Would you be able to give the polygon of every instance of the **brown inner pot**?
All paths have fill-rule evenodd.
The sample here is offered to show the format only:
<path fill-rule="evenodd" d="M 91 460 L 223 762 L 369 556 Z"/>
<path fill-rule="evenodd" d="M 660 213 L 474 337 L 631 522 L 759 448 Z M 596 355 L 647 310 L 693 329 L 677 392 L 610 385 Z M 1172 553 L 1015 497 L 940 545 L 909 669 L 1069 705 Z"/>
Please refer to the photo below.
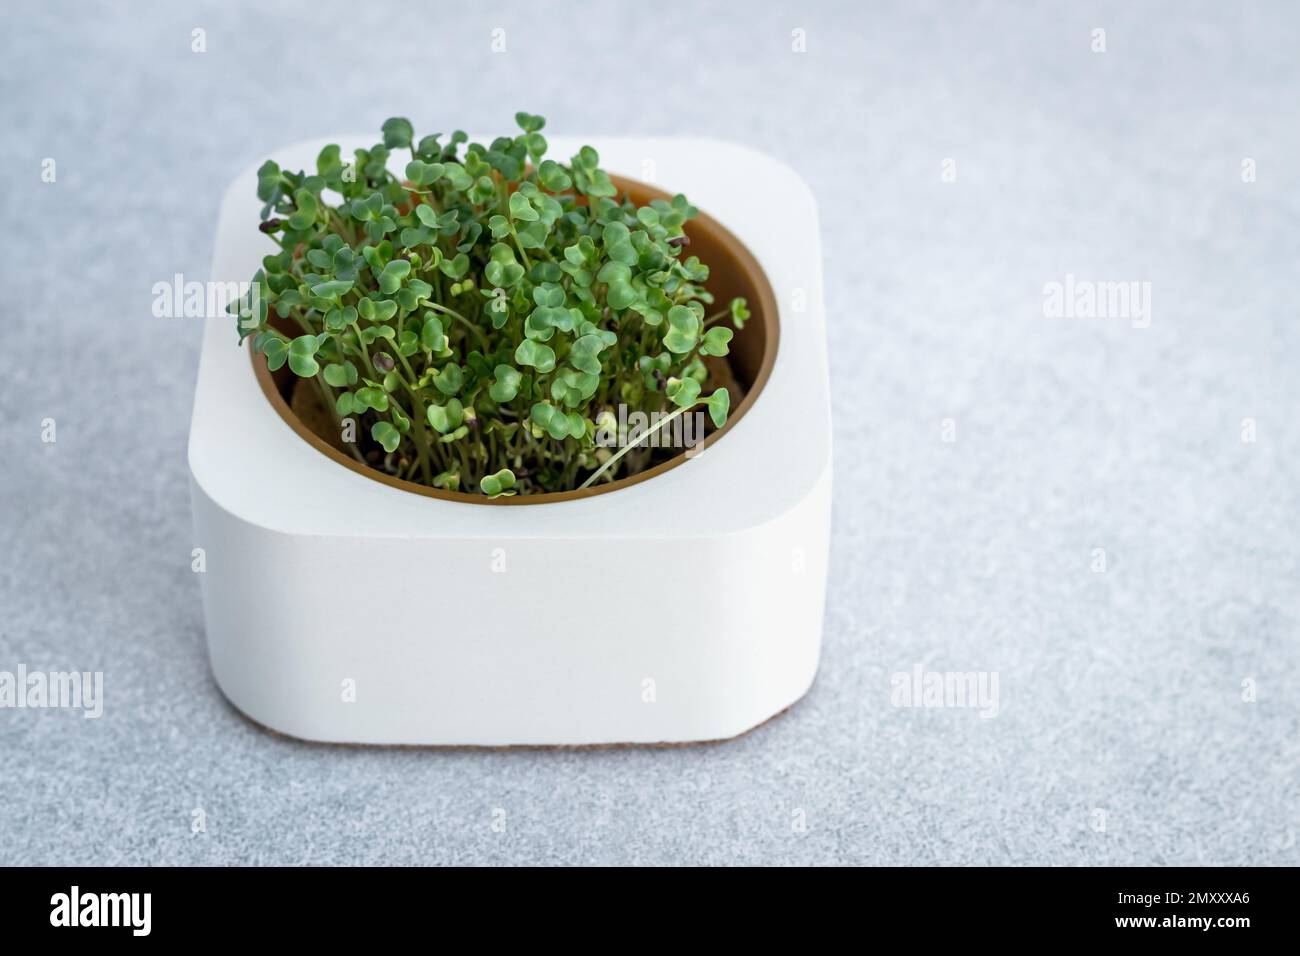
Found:
<path fill-rule="evenodd" d="M 719 440 L 746 413 L 760 395 L 774 364 L 779 334 L 775 296 L 769 282 L 752 254 L 732 233 L 703 212 L 684 226 L 690 242 L 682 255 L 695 255 L 711 269 L 706 287 L 715 296 L 715 310 L 739 295 L 747 299 L 751 316 L 743 330 L 735 333 L 726 361 L 735 384 L 744 395 L 731 409 L 726 424 L 709 435 L 708 444 Z M 332 444 L 334 424 L 326 409 L 324 416 L 311 416 L 308 425 L 291 406 L 304 407 L 301 401 L 294 403 L 295 384 L 300 381 L 286 365 L 272 374 L 262 357 L 248 348 L 258 382 L 271 405 L 297 434 L 333 461 L 367 477 L 402 490 L 438 499 L 490 505 L 524 505 L 573 500 L 615 491 L 659 475 L 685 461 L 685 449 L 669 450 L 671 457 L 636 474 L 580 490 L 493 498 L 477 493 L 439 489 L 397 478 L 365 465 Z M 619 176 L 610 176 L 618 188 L 640 206 L 655 198 L 670 200 L 671 195 L 646 184 Z M 273 313 L 272 323 L 291 336 L 299 330 L 288 320 L 278 320 Z M 711 374 L 710 388 L 715 385 L 715 374 Z"/>

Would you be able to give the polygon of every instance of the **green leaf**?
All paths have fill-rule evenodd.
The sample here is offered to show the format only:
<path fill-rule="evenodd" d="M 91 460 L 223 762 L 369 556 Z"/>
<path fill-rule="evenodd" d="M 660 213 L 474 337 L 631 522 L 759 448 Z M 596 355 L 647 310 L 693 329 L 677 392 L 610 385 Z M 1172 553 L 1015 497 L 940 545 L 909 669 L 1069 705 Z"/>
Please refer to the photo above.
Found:
<path fill-rule="evenodd" d="M 312 293 L 318 297 L 336 300 L 353 288 L 353 281 L 331 280 L 312 286 Z"/>
<path fill-rule="evenodd" d="M 420 159 L 414 159 L 405 166 L 405 176 L 413 184 L 420 187 L 431 186 L 444 175 L 446 168 L 442 163 L 435 162 L 431 163 Z"/>
<path fill-rule="evenodd" d="M 496 366 L 494 372 L 494 381 L 489 390 L 490 397 L 495 401 L 502 404 L 512 401 L 518 393 L 522 378 L 522 373 L 510 366 L 502 364 Z"/>
<path fill-rule="evenodd" d="M 527 133 L 535 132 L 545 127 L 545 119 L 539 115 L 535 115 L 520 111 L 515 114 L 516 123 Z"/>
<path fill-rule="evenodd" d="M 621 241 L 609 247 L 607 252 L 611 260 L 616 261 L 631 266 L 636 264 L 638 259 L 638 255 L 633 244 L 629 241 Z"/>
<path fill-rule="evenodd" d="M 403 291 L 408 293 L 414 301 L 428 300 L 432 296 L 433 290 L 432 286 L 423 280 L 418 278 L 414 278 L 409 280 L 406 287 Z M 399 294 L 399 301 L 402 299 Z"/>
<path fill-rule="evenodd" d="M 459 400 L 452 398 L 445 405 L 429 404 L 427 411 L 427 417 L 431 426 L 441 434 L 446 434 L 458 428 L 464 419 L 464 408 Z"/>
<path fill-rule="evenodd" d="M 723 387 L 713 392 L 706 401 L 711 419 L 719 429 L 725 424 L 730 406 L 730 397 L 727 388 Z"/>
<path fill-rule="evenodd" d="M 548 149 L 548 143 L 544 136 L 538 133 L 534 132 L 526 135 L 524 139 L 526 150 L 529 157 L 534 163 L 539 162 Z"/>
<path fill-rule="evenodd" d="M 314 224 L 319 211 L 319 205 L 315 195 L 304 189 L 297 189 L 294 194 L 296 211 L 289 216 L 288 223 L 293 230 L 306 230 Z"/>
<path fill-rule="evenodd" d="M 473 185 L 474 179 L 460 164 L 452 162 L 444 164 L 445 169 L 444 175 L 453 189 L 460 191 L 468 190 Z"/>
<path fill-rule="evenodd" d="M 524 268 L 519 264 L 513 261 L 506 263 L 497 260 L 493 260 L 486 266 L 485 275 L 490 285 L 496 288 L 506 289 L 516 284 L 525 274 Z"/>
<path fill-rule="evenodd" d="M 401 433 L 394 425 L 387 421 L 381 420 L 373 424 L 371 430 L 372 437 L 389 453 L 395 451 L 401 441 Z"/>
<path fill-rule="evenodd" d="M 737 329 L 743 329 L 745 321 L 750 318 L 751 314 L 747 307 L 747 299 L 738 297 L 731 300 L 729 307 L 733 322 Z"/>
<path fill-rule="evenodd" d="M 353 396 L 353 403 L 358 411 L 369 408 L 379 412 L 386 412 L 389 407 L 388 395 L 380 388 L 376 386 L 366 386 L 356 391 Z"/>
<path fill-rule="evenodd" d="M 566 296 L 563 287 L 552 283 L 545 283 L 534 288 L 532 295 L 535 302 L 538 306 L 556 308 L 564 305 Z"/>
<path fill-rule="evenodd" d="M 534 368 L 540 373 L 544 374 L 554 370 L 556 363 L 556 357 L 554 351 L 548 346 L 530 339 L 525 339 L 519 343 L 514 354 L 515 360 L 518 364 Z"/>
<path fill-rule="evenodd" d="M 382 127 L 385 148 L 392 149 L 410 147 L 413 136 L 413 129 L 411 123 L 406 118 L 394 117 L 385 121 Z"/>
<path fill-rule="evenodd" d="M 336 388 L 344 388 L 355 384 L 358 380 L 358 373 L 354 364 L 348 360 L 342 363 L 332 363 L 324 367 L 323 377 L 328 384 Z"/>
<path fill-rule="evenodd" d="M 508 203 L 510 212 L 513 219 L 531 222 L 539 219 L 538 213 L 521 193 L 516 192 L 511 195 Z"/>
<path fill-rule="evenodd" d="M 731 329 L 724 327 L 713 327 L 706 331 L 701 341 L 700 350 L 702 354 L 720 357 L 729 354 L 729 343 L 735 334 Z"/>
<path fill-rule="evenodd" d="M 360 301 L 358 308 L 359 315 L 368 321 L 379 322 L 389 321 L 397 312 L 397 303 L 391 300 L 365 298 Z"/>
<path fill-rule="evenodd" d="M 288 345 L 280 338 L 272 337 L 263 344 L 262 350 L 266 358 L 268 369 L 273 372 L 283 367 L 288 357 Z"/>
<path fill-rule="evenodd" d="M 562 192 L 572 187 L 572 179 L 562 165 L 551 160 L 544 160 L 540 165 L 538 171 L 538 178 L 543 188 L 551 192 Z"/>
<path fill-rule="evenodd" d="M 567 408 L 576 409 L 593 396 L 601 381 L 599 375 L 585 373 L 572 368 L 566 368 L 557 372 L 551 383 L 550 390 L 551 397 L 562 404 Z"/>
<path fill-rule="evenodd" d="M 274 161 L 268 160 L 258 169 L 258 198 L 264 202 L 270 202 L 274 200 L 279 191 L 282 175 L 280 167 Z"/>
<path fill-rule="evenodd" d="M 426 313 L 425 320 L 421 330 L 421 345 L 426 349 L 439 354 L 447 348 L 447 340 L 442 322 L 432 311 Z"/>
<path fill-rule="evenodd" d="M 625 263 L 610 261 L 605 263 L 597 273 L 596 277 L 597 281 L 612 284 L 618 282 L 629 283 L 632 275 L 630 267 Z"/>
<path fill-rule="evenodd" d="M 317 171 L 319 175 L 326 177 L 340 170 L 342 166 L 340 155 L 340 148 L 338 144 L 329 144 L 322 149 L 317 158 Z"/>
<path fill-rule="evenodd" d="M 520 246 L 525 249 L 539 249 L 545 247 L 549 235 L 547 224 L 543 221 L 529 222 L 524 228 L 517 230 L 517 236 Z"/>
<path fill-rule="evenodd" d="M 631 234 L 629 228 L 622 222 L 617 221 L 606 224 L 602 232 L 602 242 L 607 249 L 621 243 L 628 242 Z"/>
<path fill-rule="evenodd" d="M 422 224 L 430 229 L 435 229 L 439 228 L 438 216 L 435 210 L 427 204 L 421 203 L 415 207 L 414 212 Z"/>
<path fill-rule="evenodd" d="M 667 317 L 669 328 L 663 339 L 664 347 L 675 354 L 686 354 L 694 348 L 697 341 L 700 322 L 694 311 L 682 305 L 675 305 L 669 311 Z"/>
<path fill-rule="evenodd" d="M 289 344 L 288 350 L 290 355 L 298 355 L 307 357 L 314 356 L 319 349 L 322 339 L 313 334 L 304 334 L 293 339 Z"/>
<path fill-rule="evenodd" d="M 320 370 L 320 366 L 313 356 L 300 355 L 290 352 L 288 356 L 288 363 L 291 370 L 297 375 L 304 378 L 314 377 Z"/>
<path fill-rule="evenodd" d="M 666 394 L 673 403 L 680 407 L 689 407 L 695 404 L 701 391 L 700 383 L 692 377 L 683 379 L 669 378 L 666 387 Z"/>
<path fill-rule="evenodd" d="M 445 395 L 452 396 L 457 394 L 464 383 L 464 377 L 460 366 L 452 363 L 433 375 L 432 380 L 437 390 Z"/>
<path fill-rule="evenodd" d="M 615 281 L 609 285 L 606 298 L 610 307 L 620 311 L 633 305 L 637 299 L 636 291 L 629 283 L 622 281 Z"/>
<path fill-rule="evenodd" d="M 460 477 L 458 472 L 448 470 L 435 476 L 432 483 L 434 487 L 454 491 L 458 491 L 460 486 Z"/>
<path fill-rule="evenodd" d="M 395 259 L 387 264 L 378 277 L 380 291 L 386 294 L 393 294 L 401 288 L 402 282 L 411 272 L 411 263 L 404 259 Z"/>
<path fill-rule="evenodd" d="M 480 481 L 480 489 L 490 498 L 513 495 L 516 484 L 516 478 L 513 472 L 506 467 L 493 474 L 484 476 Z"/>
<path fill-rule="evenodd" d="M 641 315 L 647 326 L 655 327 L 662 323 L 664 317 L 661 312 L 651 307 L 647 302 L 632 302 L 629 308 Z"/>
<path fill-rule="evenodd" d="M 454 259 L 444 259 L 439 264 L 440 270 L 447 276 L 455 280 L 463 277 L 468 271 L 470 265 L 468 256 L 462 253 L 457 255 Z"/>
<path fill-rule="evenodd" d="M 531 410 L 529 418 L 554 439 L 561 440 L 567 437 L 582 437 L 585 433 L 585 423 L 582 416 L 572 413 L 568 414 L 548 403 L 536 403 Z"/>
<path fill-rule="evenodd" d="M 601 366 L 598 356 L 607 346 L 599 334 L 592 333 L 580 336 L 572 345 L 567 359 L 576 369 L 591 375 L 599 375 L 601 371 Z"/>
<path fill-rule="evenodd" d="M 350 208 L 353 218 L 363 222 L 369 222 L 378 218 L 384 205 L 382 195 L 376 192 L 363 199 L 357 199 L 352 202 Z"/>

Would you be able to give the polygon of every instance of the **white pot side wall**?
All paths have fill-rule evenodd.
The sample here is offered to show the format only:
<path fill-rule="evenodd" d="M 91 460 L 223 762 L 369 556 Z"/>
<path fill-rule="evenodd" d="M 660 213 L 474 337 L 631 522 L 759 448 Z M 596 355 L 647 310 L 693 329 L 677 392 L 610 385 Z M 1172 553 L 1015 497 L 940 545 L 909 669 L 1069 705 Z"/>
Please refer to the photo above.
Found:
<path fill-rule="evenodd" d="M 304 739 L 346 743 L 495 746 L 689 742 L 733 737 L 789 707 L 806 692 L 816 673 L 822 628 L 831 496 L 831 445 L 819 237 L 811 193 L 790 169 L 750 149 L 709 140 L 595 139 L 605 168 L 641 179 L 652 159 L 659 187 L 681 192 L 736 234 L 764 267 L 779 302 L 780 342 L 771 378 L 748 413 L 697 458 L 645 482 L 577 501 L 507 508 L 438 500 L 393 488 L 341 467 L 297 436 L 264 398 L 231 320 L 209 320 L 203 344 L 189 449 L 196 540 L 207 556 L 201 578 L 209 652 L 217 684 L 238 709 L 269 728 Z M 228 189 L 219 222 L 212 279 L 247 280 L 273 244 L 258 232 L 254 166 Z M 325 142 L 368 145 L 369 137 L 344 137 L 293 146 L 273 156 L 285 168 L 309 168 Z M 555 137 L 549 155 L 566 158 L 588 139 Z M 779 223 L 763 211 L 783 209 Z"/>

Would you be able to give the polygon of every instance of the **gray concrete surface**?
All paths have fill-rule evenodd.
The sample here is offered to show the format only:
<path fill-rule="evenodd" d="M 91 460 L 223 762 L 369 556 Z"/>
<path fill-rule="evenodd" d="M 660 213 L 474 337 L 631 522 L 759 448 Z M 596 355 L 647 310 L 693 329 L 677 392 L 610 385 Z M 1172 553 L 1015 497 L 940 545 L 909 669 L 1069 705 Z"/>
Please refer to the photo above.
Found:
<path fill-rule="evenodd" d="M 7 3 L 0 47 L 0 188 L 7 225 L 0 313 L 0 669 L 103 670 L 106 712 L 96 721 L 63 710 L 0 710 L 0 863 L 439 863 L 1294 864 L 1300 860 L 1297 613 L 1300 576 L 1300 317 L 1296 291 L 1300 169 L 1295 6 L 1167 3 L 690 5 L 539 3 L 504 5 L 157 3 L 106 5 Z M 235 173 L 280 144 L 409 115 L 419 129 L 506 126 L 517 108 L 546 114 L 554 131 L 711 135 L 755 145 L 796 167 L 816 191 L 823 221 L 836 440 L 835 529 L 821 676 L 792 712 L 735 743 L 693 749 L 507 753 L 345 749 L 303 745 L 259 732 L 226 705 L 208 674 L 191 546 L 185 447 L 200 327 L 150 316 L 151 285 L 176 273 L 205 278 L 220 192 Z M 915 668 L 998 675 L 998 712 L 895 707 L 891 679 Z M 1049 319 L 1044 284 L 1077 280 L 1150 282 L 1149 318 Z M 206 29 L 206 53 L 191 52 L 193 28 Z M 56 420 L 57 442 L 40 441 L 44 418 Z M 56 182 L 41 182 L 43 159 L 57 160 Z M 490 51 L 496 27 L 506 29 L 506 53 Z M 792 51 L 792 30 L 806 30 L 806 53 Z"/>

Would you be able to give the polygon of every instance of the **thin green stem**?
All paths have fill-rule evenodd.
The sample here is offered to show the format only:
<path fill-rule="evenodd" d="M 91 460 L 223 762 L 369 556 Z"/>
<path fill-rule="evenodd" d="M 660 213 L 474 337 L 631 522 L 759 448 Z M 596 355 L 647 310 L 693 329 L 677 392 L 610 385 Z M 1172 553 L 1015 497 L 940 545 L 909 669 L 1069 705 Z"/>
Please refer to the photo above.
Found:
<path fill-rule="evenodd" d="M 691 408 L 700 403 L 698 401 L 690 405 L 679 407 L 676 411 L 663 418 L 643 434 L 635 444 L 626 444 L 621 448 L 579 486 L 579 490 L 589 487 L 603 474 L 632 449 L 641 445 L 657 432 Z"/>
<path fill-rule="evenodd" d="M 712 323 L 721 319 L 729 317 L 731 314 L 730 308 L 727 308 L 707 317 L 702 324 L 702 329 L 707 329 Z"/>
<path fill-rule="evenodd" d="M 511 235 L 527 269 L 531 269 L 532 263 L 527 253 L 523 248 L 514 225 L 514 218 L 509 208 L 509 184 L 503 180 L 498 191 L 500 207 L 500 211 L 506 220 Z"/>
<path fill-rule="evenodd" d="M 485 353 L 492 352 L 485 334 L 481 328 L 460 313 L 445 306 L 430 302 L 425 302 L 427 306 L 432 309 L 450 315 L 461 323 L 472 333 L 476 336 Z"/>
<path fill-rule="evenodd" d="M 357 343 L 360 353 L 364 360 L 366 365 L 374 379 L 379 379 L 380 377 L 374 365 L 368 350 L 365 344 L 359 324 L 354 321 L 351 326 L 357 335 Z"/>
<path fill-rule="evenodd" d="M 318 392 L 322 401 L 328 409 L 341 435 L 342 429 L 342 420 L 338 413 L 335 397 L 333 390 L 325 380 L 324 381 L 323 371 L 318 373 L 314 380 L 318 388 Z M 362 464 L 367 464 L 357 448 L 355 442 L 341 440 L 356 460 Z"/>

